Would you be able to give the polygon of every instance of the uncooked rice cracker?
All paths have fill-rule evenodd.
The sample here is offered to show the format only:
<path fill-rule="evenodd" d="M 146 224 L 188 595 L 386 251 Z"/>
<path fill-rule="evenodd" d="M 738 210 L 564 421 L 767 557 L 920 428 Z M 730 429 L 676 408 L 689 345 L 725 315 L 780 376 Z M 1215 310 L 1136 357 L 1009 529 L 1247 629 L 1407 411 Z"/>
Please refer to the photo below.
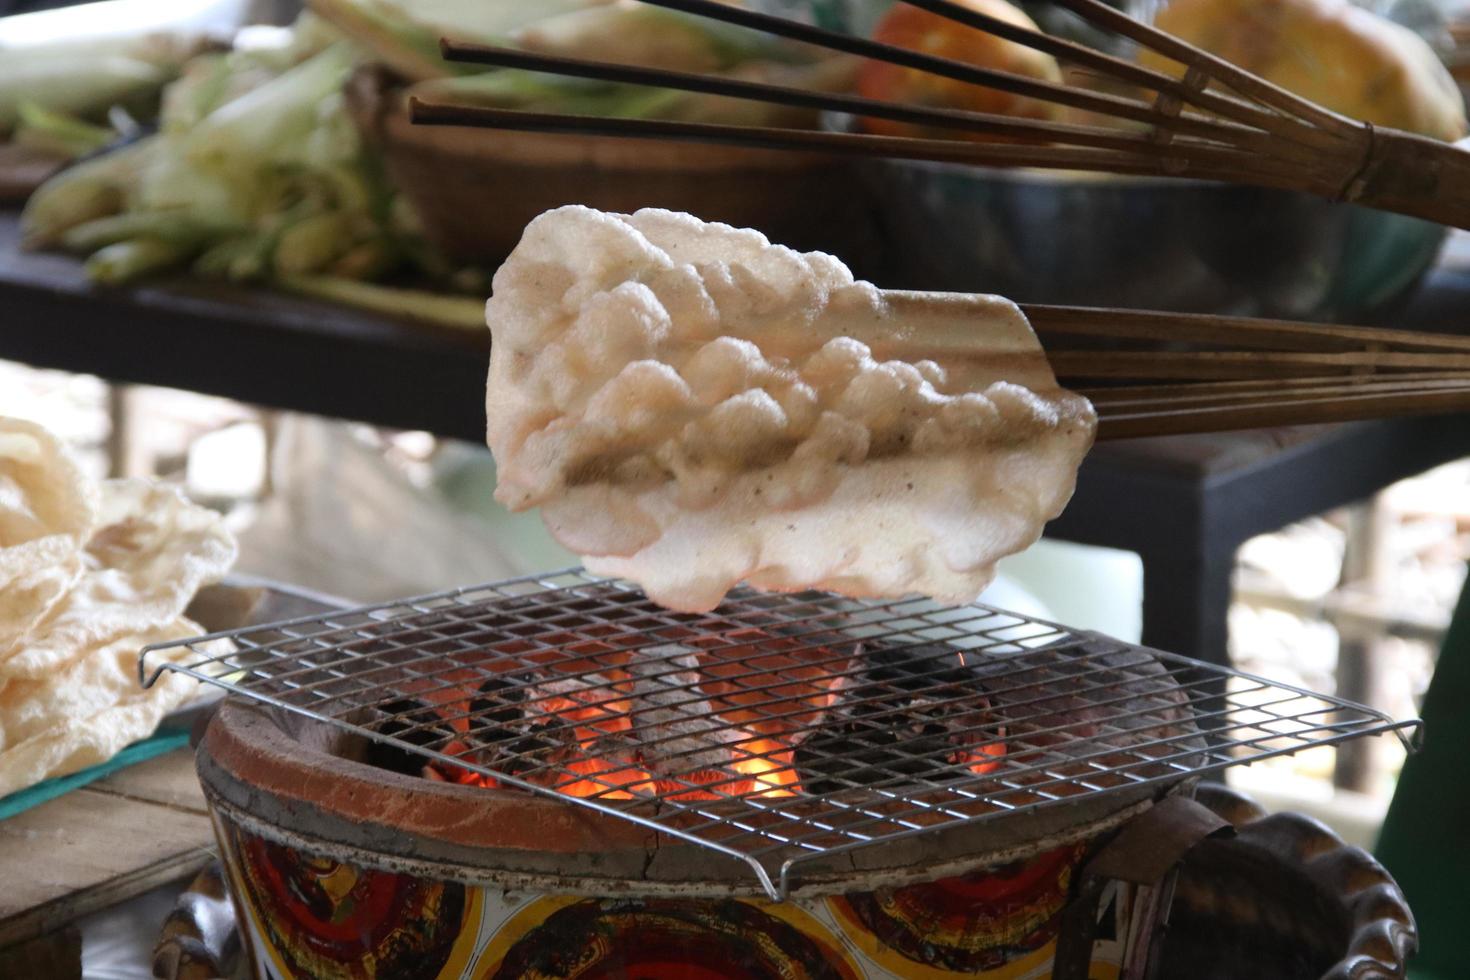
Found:
<path fill-rule="evenodd" d="M 65 596 L 31 632 L 0 649 L 0 679 L 40 679 L 111 639 L 168 623 L 179 617 L 200 587 L 219 580 L 235 560 L 236 544 L 216 513 L 188 502 L 176 489 L 141 480 L 103 481 L 98 526 L 87 542 L 82 556 L 85 571 Z"/>
<path fill-rule="evenodd" d="M 42 428 L 25 420 L 0 417 L 0 651 L 12 647 L 18 638 L 31 630 L 73 584 L 82 569 L 78 551 L 97 520 L 98 499 L 95 485 L 87 479 L 58 440 Z"/>
<path fill-rule="evenodd" d="M 11 680 L 0 688 L 0 798 L 45 779 L 66 775 L 105 761 L 127 745 L 152 733 L 164 715 L 180 706 L 198 690 L 197 680 L 166 670 L 151 688 L 142 688 L 138 676 L 138 653 L 143 646 L 195 636 L 203 632 L 197 624 L 181 617 L 169 623 L 121 636 L 87 650 L 67 667 L 39 680 Z M 183 656 L 189 648 L 163 652 Z"/>

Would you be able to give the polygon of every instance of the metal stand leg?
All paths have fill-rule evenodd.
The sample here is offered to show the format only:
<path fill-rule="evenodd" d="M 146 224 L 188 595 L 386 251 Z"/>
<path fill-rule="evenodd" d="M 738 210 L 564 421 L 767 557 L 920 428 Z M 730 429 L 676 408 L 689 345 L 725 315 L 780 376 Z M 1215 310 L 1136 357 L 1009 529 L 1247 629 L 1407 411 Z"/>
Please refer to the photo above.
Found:
<path fill-rule="evenodd" d="M 1213 664 L 1228 665 L 1228 612 L 1231 596 L 1233 551 L 1211 556 L 1199 549 L 1191 551 L 1182 545 L 1176 550 L 1165 550 L 1142 555 L 1144 566 L 1144 592 L 1142 644 Z M 1181 675 L 1180 681 L 1201 692 L 1224 695 L 1223 679 Z M 1209 698 L 1198 703 L 1206 715 L 1226 707 L 1222 699 Z M 1201 719 L 1201 728 L 1218 727 L 1224 719 L 1207 717 Z"/>
<path fill-rule="evenodd" d="M 1164 549 L 1142 555 L 1145 584 L 1143 610 L 1142 641 L 1145 645 L 1191 657 L 1212 664 L 1226 665 L 1229 661 L 1227 616 L 1231 593 L 1233 553 L 1207 554 L 1181 543 L 1177 549 Z"/>
<path fill-rule="evenodd" d="M 143 459 L 144 447 L 139 444 L 134 427 L 136 412 L 136 392 L 132 385 L 110 384 L 107 389 L 107 403 L 110 425 L 110 432 L 107 443 L 108 477 L 119 478 L 147 475 L 152 473 L 151 461 Z"/>

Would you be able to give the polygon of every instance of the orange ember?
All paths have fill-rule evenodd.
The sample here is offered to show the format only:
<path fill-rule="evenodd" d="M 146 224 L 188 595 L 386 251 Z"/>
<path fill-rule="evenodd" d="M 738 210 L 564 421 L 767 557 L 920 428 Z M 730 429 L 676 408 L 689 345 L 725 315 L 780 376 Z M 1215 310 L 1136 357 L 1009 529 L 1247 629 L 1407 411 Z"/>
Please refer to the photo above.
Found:
<path fill-rule="evenodd" d="M 500 788 L 501 783 L 493 777 L 484 775 L 449 763 L 434 761 L 423 766 L 422 775 L 432 781 L 453 783 L 491 789 Z M 445 754 L 456 757 L 467 756 L 470 750 L 466 743 L 455 739 L 441 749 Z"/>
<path fill-rule="evenodd" d="M 815 726 L 840 699 L 842 678 L 850 674 L 854 657 L 755 628 L 678 637 L 696 655 L 699 680 L 693 698 L 703 696 L 706 714 L 735 729 L 728 742 L 711 751 L 724 754 L 702 769 L 707 753 L 684 748 L 666 749 L 667 759 L 648 754 L 641 737 L 656 745 L 681 742 L 677 735 L 634 731 L 634 718 L 652 711 L 635 691 L 638 682 L 627 636 L 608 635 L 605 640 L 572 639 L 556 648 L 546 636 L 535 642 L 517 640 L 500 643 L 472 667 L 452 668 L 405 690 L 438 714 L 453 734 L 443 753 L 495 768 L 493 742 L 481 747 L 468 743 L 476 698 L 485 698 L 485 674 L 511 676 L 531 665 L 551 679 L 525 702 L 506 702 L 506 708 L 530 706 L 556 730 L 539 754 L 524 750 L 517 759 L 525 768 L 507 770 L 520 778 L 569 796 L 616 802 L 648 797 L 676 801 L 793 797 L 803 789 L 796 762 L 797 732 Z M 958 747 L 950 762 L 980 776 L 999 770 L 1007 751 L 1003 742 Z M 504 781 L 437 761 L 423 768 L 426 778 L 493 789 L 505 787 Z"/>
<path fill-rule="evenodd" d="M 578 778 L 561 777 L 560 781 L 551 781 L 544 784 L 566 795 L 585 798 L 592 797 L 608 800 L 625 800 L 650 795 L 655 791 L 652 775 L 646 771 L 621 764 L 614 760 L 598 756 L 589 755 L 582 758 L 570 760 L 564 766 Z"/>
<path fill-rule="evenodd" d="M 984 775 L 995 771 L 1000 768 L 1001 762 L 1007 754 L 1006 746 L 1002 743 L 987 744 L 969 753 L 968 768 L 977 775 Z M 976 756 L 989 757 L 990 762 Z"/>

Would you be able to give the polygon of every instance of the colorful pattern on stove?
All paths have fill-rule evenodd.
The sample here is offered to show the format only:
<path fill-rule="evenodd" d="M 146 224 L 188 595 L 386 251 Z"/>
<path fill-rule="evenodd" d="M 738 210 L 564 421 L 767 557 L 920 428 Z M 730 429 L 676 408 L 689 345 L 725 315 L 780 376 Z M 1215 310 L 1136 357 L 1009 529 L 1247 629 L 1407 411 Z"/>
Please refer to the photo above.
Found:
<path fill-rule="evenodd" d="M 1061 910 L 1074 871 L 1089 849 L 1086 843 L 1063 847 L 1005 868 L 916 885 L 822 899 L 764 900 L 548 896 L 440 882 L 345 864 L 271 842 L 226 822 L 216 812 L 215 823 L 255 975 L 263 980 L 402 978 L 406 980 L 858 980 L 1042 980 L 1050 976 Z M 1131 948 L 1139 945 L 1149 892 L 1114 885 L 1101 905 L 1103 919 L 1088 980 L 1117 980 Z"/>
<path fill-rule="evenodd" d="M 505 922 L 495 936 L 477 976 L 489 980 L 618 980 L 635 977 L 641 980 L 857 980 L 864 975 L 849 955 L 826 940 L 819 924 L 795 906 L 732 900 L 641 899 L 580 899 L 563 897 L 532 901 Z"/>
<path fill-rule="evenodd" d="M 446 972 L 457 944 L 473 927 L 467 891 L 463 885 L 359 868 L 303 852 L 236 831 L 231 836 L 231 882 L 237 895 L 247 896 L 252 928 L 259 931 L 279 974 L 286 977 L 401 978 L 405 980 L 428 980 L 461 974 Z"/>
<path fill-rule="evenodd" d="M 1074 869 L 1081 863 L 1087 851 L 1083 845 L 1072 845 L 998 869 L 908 886 L 845 895 L 828 900 L 835 919 L 853 944 L 880 963 L 896 970 L 921 965 L 937 971 L 966 976 L 987 975 L 1022 961 L 1055 942 Z"/>

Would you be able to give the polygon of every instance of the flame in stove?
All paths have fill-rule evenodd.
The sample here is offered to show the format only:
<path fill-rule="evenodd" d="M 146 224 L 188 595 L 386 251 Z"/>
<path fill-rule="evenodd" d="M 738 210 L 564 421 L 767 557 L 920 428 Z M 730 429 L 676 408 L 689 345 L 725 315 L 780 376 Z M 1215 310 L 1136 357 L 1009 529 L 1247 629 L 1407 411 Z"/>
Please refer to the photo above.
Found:
<path fill-rule="evenodd" d="M 794 763 L 794 754 L 792 749 L 775 740 L 764 738 L 753 738 L 741 744 L 740 751 L 745 755 L 732 763 L 732 767 L 743 775 L 751 777 L 751 784 L 746 794 L 766 797 L 781 797 L 794 796 L 798 785 L 798 776 Z"/>
<path fill-rule="evenodd" d="M 553 784 L 556 790 L 570 796 L 608 800 L 626 800 L 638 797 L 655 797 L 676 801 L 716 800 L 744 796 L 782 797 L 797 795 L 798 779 L 791 748 L 775 740 L 752 736 L 735 749 L 737 756 L 728 769 L 712 769 L 679 774 L 677 778 L 663 777 L 632 764 L 597 754 L 595 740 L 583 742 L 583 756 L 568 761 L 563 767 L 576 776 Z"/>
<path fill-rule="evenodd" d="M 453 771 L 446 777 L 440 768 L 428 767 L 427 774 L 432 778 L 487 789 L 497 789 L 501 787 L 500 781 L 491 776 L 478 773 L 458 767 L 453 767 Z"/>

